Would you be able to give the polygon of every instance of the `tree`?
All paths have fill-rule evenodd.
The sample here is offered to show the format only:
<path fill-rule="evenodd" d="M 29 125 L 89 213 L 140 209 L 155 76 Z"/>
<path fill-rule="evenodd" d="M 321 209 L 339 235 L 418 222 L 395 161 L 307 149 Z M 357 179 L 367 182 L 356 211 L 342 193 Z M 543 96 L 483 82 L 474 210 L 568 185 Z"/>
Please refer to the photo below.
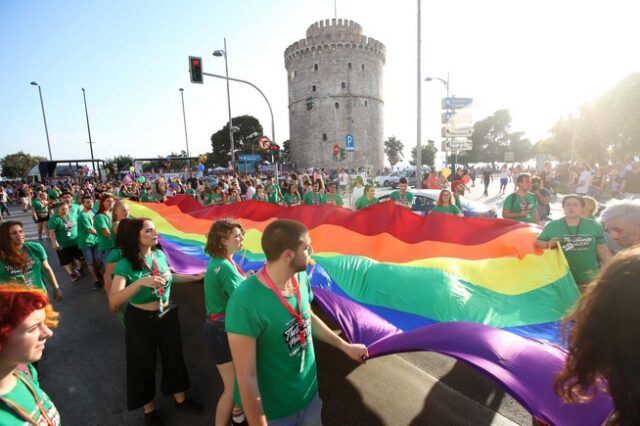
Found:
<path fill-rule="evenodd" d="M 533 155 L 532 145 L 529 139 L 524 137 L 524 132 L 514 132 L 509 135 L 509 151 L 514 153 L 514 160 L 517 162 L 524 162 L 530 159 Z"/>
<path fill-rule="evenodd" d="M 432 168 L 434 167 L 435 157 L 437 150 L 435 146 L 431 144 L 421 146 L 422 153 L 421 156 L 422 164 L 427 165 Z M 414 146 L 411 151 L 411 159 L 410 164 L 414 166 L 416 165 L 416 158 L 417 148 Z"/>
<path fill-rule="evenodd" d="M 9 177 L 26 178 L 30 170 L 41 161 L 47 161 L 46 157 L 36 156 L 32 156 L 21 151 L 5 156 L 0 160 L 0 164 L 2 167 L 2 176 Z"/>
<path fill-rule="evenodd" d="M 233 127 L 238 127 L 238 131 L 234 133 L 234 149 L 236 156 L 236 161 L 239 161 L 238 156 L 239 153 L 247 153 L 258 152 L 258 148 L 254 146 L 256 138 L 250 138 L 248 137 L 256 131 L 259 136 L 263 135 L 263 129 L 257 118 L 247 115 L 232 118 Z M 224 127 L 216 132 L 211 136 L 212 148 L 212 152 L 211 159 L 215 165 L 226 167 L 231 160 L 231 153 L 228 122 Z"/>
<path fill-rule="evenodd" d="M 282 143 L 282 148 L 281 153 L 282 151 L 281 157 L 282 161 L 286 163 L 290 163 L 291 161 L 291 153 L 290 149 L 291 143 L 289 139 Z"/>
<path fill-rule="evenodd" d="M 460 160 L 467 163 L 474 162 L 489 162 L 494 163 L 498 161 L 503 161 L 505 152 L 509 146 L 510 137 L 511 117 L 509 110 L 497 110 L 495 113 L 475 123 L 473 127 L 472 139 L 473 145 L 472 150 L 459 153 Z"/>
<path fill-rule="evenodd" d="M 392 168 L 403 159 L 404 156 L 403 151 L 404 147 L 403 143 L 394 136 L 390 136 L 384 143 L 384 152 L 387 157 L 390 164 Z"/>
<path fill-rule="evenodd" d="M 128 170 L 131 165 L 133 165 L 133 158 L 130 156 L 124 156 L 120 155 L 122 156 L 117 156 L 113 158 L 107 159 L 105 167 L 110 170 L 110 173 L 114 174 L 118 171 L 124 171 Z"/>

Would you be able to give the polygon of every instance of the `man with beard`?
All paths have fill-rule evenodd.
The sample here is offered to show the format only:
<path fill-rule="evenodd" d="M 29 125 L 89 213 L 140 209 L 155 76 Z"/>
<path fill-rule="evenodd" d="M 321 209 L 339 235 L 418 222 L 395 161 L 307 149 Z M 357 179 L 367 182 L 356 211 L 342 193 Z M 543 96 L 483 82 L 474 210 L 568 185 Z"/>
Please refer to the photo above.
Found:
<path fill-rule="evenodd" d="M 266 264 L 260 271 L 243 282 L 232 294 L 227 309 L 226 328 L 244 412 L 250 425 L 264 425 L 275 421 L 279 424 L 321 424 L 321 414 L 322 404 L 318 396 L 317 383 L 317 372 L 312 337 L 338 348 L 355 361 L 362 362 L 369 356 L 365 345 L 347 343 L 337 335 L 319 318 L 312 312 L 310 305 L 313 297 L 306 272 L 312 251 L 308 229 L 302 224 L 293 220 L 278 219 L 267 226 L 263 234 L 261 244 L 266 257 Z"/>
<path fill-rule="evenodd" d="M 624 249 L 630 248 L 636 245 L 640 245 L 640 200 L 621 200 L 611 202 L 601 214 L 600 219 L 611 239 Z"/>

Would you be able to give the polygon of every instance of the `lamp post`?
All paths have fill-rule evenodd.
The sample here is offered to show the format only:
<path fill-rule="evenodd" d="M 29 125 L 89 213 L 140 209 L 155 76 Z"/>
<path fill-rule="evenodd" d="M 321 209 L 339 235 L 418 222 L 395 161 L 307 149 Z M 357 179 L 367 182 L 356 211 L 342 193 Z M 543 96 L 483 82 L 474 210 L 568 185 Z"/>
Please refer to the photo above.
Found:
<path fill-rule="evenodd" d="M 81 88 L 83 95 L 84 104 L 88 133 L 90 149 L 91 158 L 92 162 L 92 167 L 93 173 L 95 176 L 96 172 L 95 168 L 94 155 L 92 145 L 93 144 L 91 136 L 89 121 L 87 105 L 86 98 L 85 89 Z M 100 175 L 98 172 L 98 176 L 100 179 Z"/>
<path fill-rule="evenodd" d="M 422 158 L 421 135 L 421 0 L 417 0 L 417 130 L 416 165 L 416 188 L 422 188 Z"/>
<path fill-rule="evenodd" d="M 179 88 L 180 94 L 181 95 L 182 107 L 183 116 L 184 128 L 185 137 L 186 149 L 187 157 L 190 157 L 190 154 L 188 142 L 187 128 L 186 121 L 186 117 L 184 101 L 184 90 L 183 88 Z M 188 162 L 189 170 L 190 168 L 190 159 Z"/>
<path fill-rule="evenodd" d="M 39 95 L 40 98 L 43 117 L 44 123 L 47 142 L 49 155 L 49 160 L 52 161 L 52 156 L 49 137 L 47 124 L 45 112 L 43 103 L 43 99 L 40 85 L 37 82 L 33 81 L 30 84 L 38 87 Z"/>
<path fill-rule="evenodd" d="M 226 44 L 226 36 L 224 39 L 224 50 L 216 50 L 213 52 L 213 56 L 220 57 L 224 57 L 225 63 L 225 70 L 227 90 L 228 109 L 229 119 L 229 134 L 231 153 L 231 157 L 232 167 L 235 171 L 235 157 L 234 138 L 232 128 L 233 127 L 232 120 L 230 100 L 230 92 L 229 81 L 227 49 Z"/>
<path fill-rule="evenodd" d="M 445 86 L 446 90 L 446 98 L 449 98 L 450 94 L 450 72 L 447 72 L 447 78 L 445 79 L 438 77 L 426 77 L 425 80 L 427 82 L 435 80 L 439 81 Z M 455 163 L 452 157 L 452 170 L 453 168 L 452 174 L 454 170 L 455 172 Z M 447 108 L 447 116 L 450 117 L 449 110 L 449 108 Z"/>

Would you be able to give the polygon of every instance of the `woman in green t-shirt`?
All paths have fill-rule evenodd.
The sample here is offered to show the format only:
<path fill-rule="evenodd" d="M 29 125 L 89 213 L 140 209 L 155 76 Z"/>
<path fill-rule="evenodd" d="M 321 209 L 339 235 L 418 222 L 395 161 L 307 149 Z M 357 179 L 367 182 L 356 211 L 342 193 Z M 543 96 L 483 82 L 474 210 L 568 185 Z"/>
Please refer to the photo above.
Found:
<path fill-rule="evenodd" d="M 297 185 L 291 184 L 289 190 L 289 191 L 284 197 L 284 203 L 289 207 L 300 205 L 301 205 L 302 201 L 302 199 L 299 193 Z"/>
<path fill-rule="evenodd" d="M 129 217 L 129 211 L 128 202 L 119 199 L 114 205 L 113 210 L 113 221 L 112 230 L 114 237 L 114 246 L 107 255 L 103 263 L 105 264 L 103 277 L 104 283 L 104 288 L 109 298 L 112 278 L 112 273 L 118 261 L 122 258 L 121 248 L 123 237 L 123 232 L 126 232 L 126 223 Z"/>
<path fill-rule="evenodd" d="M 177 307 L 169 303 L 172 282 L 180 283 L 201 281 L 204 276 L 204 272 L 195 276 L 172 273 L 165 255 L 162 251 L 157 249 L 159 235 L 153 222 L 145 218 L 135 218 L 128 221 L 121 246 L 122 257 L 114 269 L 109 300 L 111 312 L 119 310 L 121 305 L 128 304 L 124 317 L 127 367 L 127 404 L 129 411 L 142 407 L 147 421 L 157 422 L 159 417 L 156 411 L 154 401 L 155 389 L 156 353 L 159 352 L 162 365 L 162 391 L 166 394 L 173 394 L 178 408 L 195 411 L 200 411 L 203 407 L 193 401 L 186 399 L 185 392 L 190 386 L 182 351 L 182 344 Z"/>
<path fill-rule="evenodd" d="M 39 240 L 41 240 L 48 235 L 48 225 L 47 225 L 49 218 L 49 207 L 47 197 L 47 193 L 42 190 L 32 202 L 32 212 L 33 218 L 37 225 Z"/>
<path fill-rule="evenodd" d="M 363 196 L 356 200 L 355 206 L 356 210 L 362 209 L 370 206 L 371 205 L 378 204 L 379 200 L 375 196 L 375 189 L 373 185 L 366 185 Z"/>
<path fill-rule="evenodd" d="M 37 371 L 31 364 L 40 360 L 47 340 L 53 335 L 51 329 L 57 325 L 58 314 L 54 312 L 45 293 L 37 289 L 25 287 L 17 283 L 0 286 L 0 321 L 0 401 L 0 424 L 4 426 L 16 426 L 30 424 L 60 426 L 60 416 L 56 408 L 45 392 L 39 386 Z"/>
<path fill-rule="evenodd" d="M 97 233 L 98 247 L 100 260 L 102 263 L 114 246 L 114 241 L 112 225 L 112 211 L 115 200 L 113 196 L 109 194 L 103 194 L 100 199 L 98 211 L 94 218 L 94 226 Z"/>
<path fill-rule="evenodd" d="M 208 263 L 204 281 L 205 308 L 207 317 L 204 328 L 205 334 L 205 342 L 213 358 L 223 382 L 223 390 L 216 407 L 215 425 L 226 425 L 230 423 L 232 412 L 235 418 L 243 410 L 238 406 L 234 407 L 233 400 L 233 394 L 235 374 L 225 327 L 226 306 L 231 295 L 234 291 L 245 279 L 245 274 L 234 261 L 232 256 L 241 250 L 244 237 L 244 230 L 240 224 L 230 219 L 223 219 L 215 222 L 208 233 L 205 251 L 211 258 Z"/>
<path fill-rule="evenodd" d="M 46 293 L 46 287 L 42 277 L 45 270 L 54 289 L 54 296 L 56 301 L 62 300 L 62 293 L 54 273 L 47 260 L 47 255 L 43 246 L 36 242 L 26 242 L 22 223 L 18 221 L 6 221 L 0 225 L 0 285 L 10 282 L 21 282 L 27 287 L 39 288 Z"/>
<path fill-rule="evenodd" d="M 463 216 L 459 209 L 456 205 L 452 203 L 452 194 L 449 190 L 445 189 L 440 192 L 436 205 L 430 212 L 442 213 L 449 214 L 454 214 L 458 216 Z"/>
<path fill-rule="evenodd" d="M 256 186 L 256 192 L 251 199 L 259 201 L 268 202 L 268 198 L 264 191 L 264 187 L 261 183 Z"/>

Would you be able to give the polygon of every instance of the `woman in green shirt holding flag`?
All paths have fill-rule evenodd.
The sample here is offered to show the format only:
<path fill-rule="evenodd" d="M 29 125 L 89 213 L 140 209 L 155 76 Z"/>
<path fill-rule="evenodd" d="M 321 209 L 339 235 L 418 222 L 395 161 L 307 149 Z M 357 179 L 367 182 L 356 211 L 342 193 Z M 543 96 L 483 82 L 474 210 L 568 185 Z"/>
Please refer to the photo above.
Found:
<path fill-rule="evenodd" d="M 434 206 L 430 212 L 450 214 L 454 214 L 458 216 L 462 216 L 460 209 L 456 205 L 452 203 L 452 194 L 449 190 L 445 189 L 440 192 L 437 202 L 436 206 Z"/>
<path fill-rule="evenodd" d="M 373 185 L 366 185 L 363 196 L 356 200 L 355 206 L 356 210 L 359 210 L 370 206 L 379 203 L 379 199 L 375 197 L 375 189 Z"/>

